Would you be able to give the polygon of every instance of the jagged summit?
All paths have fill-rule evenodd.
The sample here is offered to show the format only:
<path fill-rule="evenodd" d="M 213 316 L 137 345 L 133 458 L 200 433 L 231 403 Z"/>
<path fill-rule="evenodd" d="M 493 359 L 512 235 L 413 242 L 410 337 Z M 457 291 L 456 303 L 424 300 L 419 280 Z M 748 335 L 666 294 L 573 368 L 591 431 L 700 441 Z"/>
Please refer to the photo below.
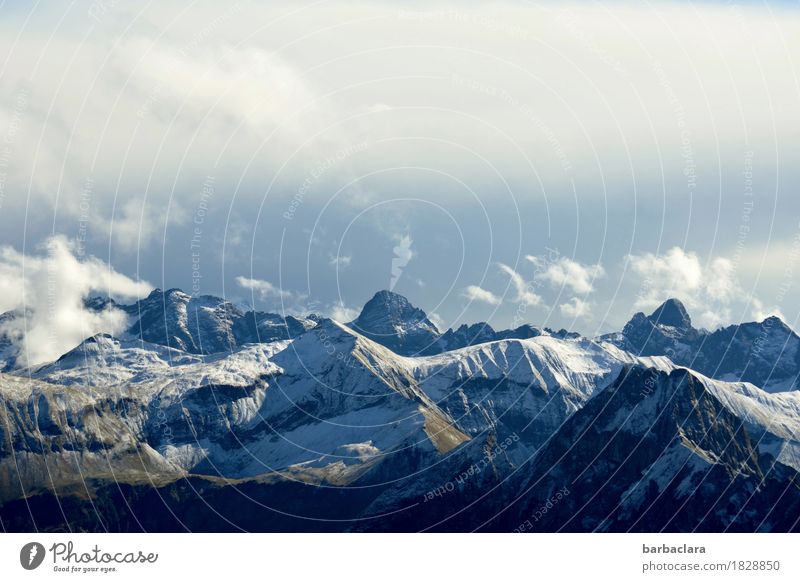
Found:
<path fill-rule="evenodd" d="M 653 312 L 648 318 L 652 323 L 660 325 L 664 325 L 681 329 L 690 329 L 692 325 L 691 319 L 686 308 L 682 302 L 674 297 L 666 301 Z"/>
<path fill-rule="evenodd" d="M 136 339 L 149 343 L 165 346 L 194 354 L 208 354 L 228 352 L 248 343 L 264 343 L 297 337 L 315 325 L 319 318 L 315 316 L 303 317 L 286 316 L 256 311 L 248 311 L 223 298 L 210 295 L 190 295 L 177 287 L 164 290 L 156 288 L 145 297 L 130 305 L 121 305 L 108 298 L 93 297 L 83 301 L 87 308 L 98 312 L 110 307 L 118 308 L 128 315 L 130 325 L 121 339 Z"/>
<path fill-rule="evenodd" d="M 378 292 L 366 303 L 357 319 L 352 322 L 359 330 L 367 331 L 373 333 L 393 333 L 398 330 L 402 331 L 411 328 L 424 326 L 438 333 L 438 329 L 428 318 L 425 312 L 411 304 L 409 300 L 402 295 L 386 290 Z"/>
<path fill-rule="evenodd" d="M 788 324 L 780 317 L 776 315 L 771 315 L 762 320 L 758 325 L 767 328 L 774 328 L 779 329 L 783 331 L 792 332 L 792 330 Z"/>
<path fill-rule="evenodd" d="M 667 355 L 673 362 L 700 372 L 710 377 L 732 381 L 748 381 L 768 391 L 780 391 L 796 389 L 800 375 L 800 337 L 778 317 L 770 317 L 759 323 L 755 322 L 735 324 L 712 331 L 694 328 L 685 306 L 678 299 L 669 299 L 648 316 L 640 312 L 635 314 L 621 333 L 604 336 L 600 339 L 608 341 L 631 353 L 644 356 Z"/>
<path fill-rule="evenodd" d="M 440 336 L 440 332 L 424 311 L 412 305 L 406 297 L 384 289 L 375 294 L 364 306 L 359 316 L 349 324 L 353 329 L 367 337 L 403 355 L 412 355 L 422 353 L 429 349 Z"/>
<path fill-rule="evenodd" d="M 760 322 L 742 323 L 711 331 L 695 328 L 684 304 L 675 298 L 666 301 L 650 314 L 636 313 L 621 332 L 608 334 L 597 339 L 639 356 L 667 356 L 674 362 L 718 379 L 748 381 L 768 391 L 795 390 L 800 384 L 800 337 L 778 317 L 769 317 Z M 108 298 L 95 297 L 84 300 L 85 307 L 97 311 L 113 308 L 124 311 L 129 317 L 128 330 L 116 339 L 126 342 L 132 340 L 167 347 L 186 354 L 202 355 L 230 353 L 248 344 L 261 344 L 298 338 L 319 325 L 323 318 L 319 316 L 291 316 L 246 310 L 223 298 L 210 295 L 192 296 L 176 288 L 165 290 L 155 289 L 146 297 L 130 305 L 119 304 Z M 376 293 L 364 306 L 359 316 L 347 325 L 349 329 L 403 356 L 433 356 L 471 346 L 512 339 L 524 340 L 542 336 L 571 340 L 581 339 L 579 334 L 524 324 L 515 329 L 495 330 L 487 323 L 467 324 L 441 332 L 423 310 L 415 306 L 405 297 L 388 289 Z M 5 323 L 5 332 L 0 326 L 0 370 L 9 371 L 19 368 L 20 338 L 8 331 L 21 313 L 10 312 L 0 315 L 0 324 Z M 91 352 L 106 344 L 101 335 L 81 346 L 81 353 Z"/>

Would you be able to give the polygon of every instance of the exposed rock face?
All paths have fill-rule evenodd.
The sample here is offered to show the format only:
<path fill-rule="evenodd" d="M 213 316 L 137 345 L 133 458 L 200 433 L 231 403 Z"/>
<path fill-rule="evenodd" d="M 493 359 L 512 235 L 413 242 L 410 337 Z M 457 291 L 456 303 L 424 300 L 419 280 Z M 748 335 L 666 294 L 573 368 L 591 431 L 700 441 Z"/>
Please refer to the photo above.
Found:
<path fill-rule="evenodd" d="M 356 331 L 402 355 L 408 356 L 423 355 L 435 355 L 479 344 L 510 339 L 528 339 L 544 335 L 550 335 L 563 338 L 579 338 L 579 334 L 561 330 L 556 332 L 547 328 L 542 329 L 526 324 L 513 329 L 496 331 L 486 322 L 469 325 L 463 324 L 457 330 L 449 329 L 442 334 L 430 320 L 424 311 L 414 306 L 404 297 L 389 291 L 380 291 L 364 307 L 359 317 L 348 325 Z"/>
<path fill-rule="evenodd" d="M 671 327 L 680 330 L 689 330 L 692 326 L 691 319 L 683 303 L 676 299 L 669 299 L 653 312 L 648 319 L 656 325 Z"/>
<path fill-rule="evenodd" d="M 756 413 L 752 403 L 730 401 L 730 396 L 746 388 L 701 378 L 686 370 L 658 371 L 638 366 L 624 370 L 616 382 L 566 421 L 534 459 L 522 487 L 528 494 L 495 523 L 495 527 L 518 527 L 523 517 L 535 523 L 534 531 L 790 531 L 797 529 L 800 489 L 794 481 L 798 468 L 773 455 L 783 447 L 797 448 L 797 440 L 777 426 L 749 426 L 745 418 Z M 539 512 L 545 501 L 565 486 L 570 491 L 552 511 Z M 762 392 L 763 400 L 766 412 L 776 404 Z M 773 438 L 781 441 L 779 447 L 768 444 Z"/>
<path fill-rule="evenodd" d="M 424 311 L 415 307 L 404 297 L 390 291 L 380 291 L 366 303 L 357 319 L 349 324 L 357 332 L 385 346 L 402 355 L 417 355 L 431 350 L 440 334 L 437 328 L 428 318 Z"/>
<path fill-rule="evenodd" d="M 19 319 L 20 315 L 17 311 L 6 312 L 0 315 L 0 371 L 8 371 L 14 368 L 16 365 L 20 340 L 14 332 L 12 327 L 14 322 Z"/>
<path fill-rule="evenodd" d="M 245 312 L 226 300 L 211 296 L 190 296 L 177 289 L 164 291 L 155 290 L 146 298 L 132 305 L 121 305 L 117 306 L 128 314 L 133 322 L 128 331 L 129 337 L 195 354 L 208 354 L 228 352 L 248 343 L 264 343 L 296 337 L 317 324 L 313 318 L 301 318 L 254 311 Z"/>

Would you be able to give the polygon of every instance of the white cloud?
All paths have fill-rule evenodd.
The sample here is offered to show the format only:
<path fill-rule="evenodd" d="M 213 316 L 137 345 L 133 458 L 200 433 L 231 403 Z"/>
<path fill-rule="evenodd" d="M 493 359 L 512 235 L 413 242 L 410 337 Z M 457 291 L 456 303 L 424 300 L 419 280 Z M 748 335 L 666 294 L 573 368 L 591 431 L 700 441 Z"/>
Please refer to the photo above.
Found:
<path fill-rule="evenodd" d="M 594 292 L 594 280 L 605 276 L 605 271 L 600 264 L 586 265 L 565 257 L 560 257 L 556 261 L 547 263 L 543 258 L 529 256 L 525 258 L 535 265 L 541 266 L 541 272 L 537 273 L 537 277 L 549 283 L 555 287 L 565 287 L 577 294 L 585 295 Z"/>
<path fill-rule="evenodd" d="M 648 253 L 627 256 L 632 271 L 640 278 L 640 289 L 634 306 L 638 309 L 654 309 L 668 298 L 677 298 L 684 302 L 690 310 L 695 312 L 701 325 L 714 328 L 731 321 L 732 306 L 737 303 L 744 303 L 750 299 L 738 282 L 732 261 L 722 257 L 713 257 L 705 266 L 696 253 L 685 251 L 679 247 L 674 247 L 661 256 Z"/>
<path fill-rule="evenodd" d="M 334 320 L 341 323 L 348 323 L 357 318 L 360 312 L 358 309 L 348 307 L 341 302 L 336 302 L 328 310 L 329 317 Z"/>
<path fill-rule="evenodd" d="M 331 266 L 337 269 L 345 269 L 349 267 L 352 262 L 352 256 L 346 255 L 340 255 L 336 256 L 331 256 L 329 263 Z"/>
<path fill-rule="evenodd" d="M 231 160 L 243 160 L 262 148 L 265 157 L 277 151 L 279 156 L 257 165 L 263 172 L 306 141 L 320 128 L 330 126 L 330 117 L 299 66 L 285 61 L 271 43 L 253 39 L 243 44 L 237 30 L 248 26 L 255 14 L 275 14 L 269 7 L 223 11 L 198 6 L 186 12 L 180 26 L 174 23 L 157 34 L 153 22 L 170 13 L 166 3 L 136 16 L 120 5 L 103 15 L 103 25 L 89 42 L 79 43 L 68 32 L 49 30 L 52 52 L 42 53 L 41 43 L 31 37 L 13 44 L 5 33 L 19 24 L 0 23 L 0 51 L 15 55 L 4 72 L 0 96 L 0 140 L 6 136 L 6 119 L 19 119 L 13 145 L 13 172 L 8 172 L 6 188 L 26 192 L 26 196 L 7 197 L 2 206 L 21 211 L 30 197 L 67 220 L 81 216 L 85 204 L 82 195 L 87 177 L 95 183 L 90 201 L 92 234 L 95 240 L 113 230 L 114 253 L 159 244 L 166 226 L 182 222 L 199 201 L 198 182 L 212 166 L 220 179 L 240 173 L 229 160 L 217 165 L 223 148 Z M 338 147 L 342 136 L 334 128 L 303 147 L 304 163 L 317 164 Z M 72 68 L 64 80 L 54 74 L 63 70 L 62 54 L 72 54 L 81 65 Z M 29 75 L 37 61 L 39 74 Z M 79 10 L 74 16 L 89 18 Z"/>
<path fill-rule="evenodd" d="M 19 310 L 27 315 L 8 324 L 3 331 L 20 340 L 20 363 L 31 366 L 55 360 L 88 337 L 100 333 L 118 334 L 126 329 L 128 323 L 126 314 L 117 308 L 108 308 L 100 312 L 88 310 L 83 301 L 93 293 L 102 293 L 120 299 L 138 299 L 153 289 L 148 283 L 134 280 L 113 270 L 110 266 L 93 257 L 83 260 L 75 257 L 75 245 L 63 236 L 53 236 L 43 246 L 44 254 L 25 255 L 10 247 L 3 247 L 0 251 L 0 311 Z"/>
<path fill-rule="evenodd" d="M 113 216 L 107 220 L 102 217 L 98 217 L 98 224 L 105 230 L 107 229 L 116 245 L 115 249 L 119 252 L 134 254 L 140 249 L 146 247 L 161 234 L 163 236 L 166 226 L 173 226 L 181 224 L 185 219 L 184 213 L 178 202 L 173 200 L 170 206 L 169 213 L 165 214 L 163 207 L 152 204 L 146 204 L 144 200 L 130 197 L 124 200 L 120 200 Z"/>
<path fill-rule="evenodd" d="M 491 305 L 500 305 L 502 301 L 501 298 L 493 293 L 478 286 L 470 285 L 464 291 L 464 296 L 471 301 L 475 301 L 487 303 Z"/>
<path fill-rule="evenodd" d="M 141 36 L 123 43 L 119 51 L 122 67 L 135 73 L 134 80 L 145 93 L 156 93 L 155 98 L 144 102 L 156 112 L 163 110 L 166 114 L 173 115 L 172 105 L 180 105 L 187 113 L 201 121 L 210 114 L 212 122 L 234 128 L 242 122 L 248 130 L 267 136 L 270 130 L 313 102 L 314 98 L 298 70 L 280 59 L 277 54 L 251 44 L 245 46 L 223 43 L 212 48 L 207 45 L 187 52 L 181 46 Z M 289 127 L 299 132 L 304 125 L 299 120 Z M 139 113 L 148 114 L 149 110 L 140 108 Z"/>
<path fill-rule="evenodd" d="M 691 20 L 676 2 L 625 3 L 610 11 L 604 5 L 543 8 L 525 3 L 465 5 L 449 1 L 419 17 L 385 3 L 330 3 L 288 11 L 278 3 L 191 4 L 191 8 L 167 0 L 143 7 L 114 2 L 86 39 L 75 33 L 91 22 L 84 11 L 52 6 L 50 16 L 34 12 L 29 23 L 37 34 L 17 35 L 29 14 L 11 10 L 1 24 L 0 49 L 8 57 L 0 90 L 0 139 L 17 112 L 20 119 L 4 191 L 3 214 L 12 228 L 21 223 L 29 192 L 41 221 L 30 241 L 52 226 L 47 214 L 55 208 L 73 234 L 81 186 L 88 176 L 97 181 L 92 204 L 91 241 L 100 249 L 107 226 L 116 207 L 115 242 L 136 241 L 143 226 L 143 245 L 170 242 L 164 255 L 167 270 L 174 269 L 186 241 L 148 217 L 198 205 L 199 184 L 211 167 L 220 180 L 220 213 L 231 207 L 250 229 L 248 236 L 272 231 L 253 227 L 251 210 L 274 175 L 286 180 L 271 191 L 295 194 L 307 175 L 346 144 L 368 141 L 382 145 L 336 166 L 308 191 L 306 214 L 313 217 L 341 177 L 393 166 L 399 158 L 410 167 L 435 158 L 437 167 L 470 183 L 485 168 L 441 145 L 449 141 L 480 152 L 487 136 L 471 129 L 476 118 L 508 135 L 520 148 L 501 170 L 514 189 L 530 178 L 528 165 L 510 160 L 534 159 L 546 187 L 565 183 L 563 169 L 569 164 L 577 181 L 581 207 L 608 196 L 619 206 L 632 165 L 638 176 L 653 177 L 648 165 L 660 151 L 669 188 L 686 184 L 681 125 L 690 133 L 698 175 L 727 170 L 739 175 L 744 150 L 773 151 L 775 143 L 791 144 L 796 132 L 796 100 L 792 81 L 800 53 L 800 12 L 780 9 L 779 17 L 762 7 L 705 3 L 694 7 Z M 430 58 L 438 49 L 379 52 L 362 50 L 409 34 L 424 44 L 463 46 L 497 57 L 494 66 L 454 54 L 445 59 Z M 620 155 L 604 161 L 605 188 L 583 188 L 597 177 L 589 170 L 594 150 L 624 152 L 629 145 L 631 156 Z M 792 148 L 782 148 L 780 156 L 756 156 L 758 176 L 776 174 L 773 158 L 791 169 L 799 157 Z M 661 210 L 660 190 L 644 184 L 635 200 L 642 217 Z M 379 202 L 389 186 L 405 187 L 394 172 L 363 186 Z M 416 189 L 416 195 L 438 202 L 463 194 L 461 187 Z M 630 221 L 630 204 L 609 215 L 610 231 Z M 465 207 L 457 222 L 470 239 L 480 232 Z M 536 41 L 552 47 L 554 58 L 543 59 L 523 48 Z M 781 282 L 785 258 L 776 253 L 769 261 L 773 281 Z M 436 84 L 409 82 L 406 71 L 426 69 Z M 399 109 L 389 114 L 364 114 L 402 103 L 421 104 L 413 113 Z M 424 237 L 419 234 L 420 268 L 412 273 L 430 272 Z M 435 135 L 441 139 L 387 142 L 385 136 Z M 139 208 L 127 205 L 132 193 L 147 197 L 144 222 Z M 570 215 L 554 213 L 553 232 L 569 228 Z M 466 116 L 454 117 L 440 111 L 457 100 Z M 497 184 L 475 192 L 484 202 L 497 196 Z M 514 61 L 529 74 L 520 75 L 501 63 Z M 733 93 L 749 108 L 728 107 Z M 510 225 L 491 215 L 496 233 Z M 553 90 L 542 93 L 530 79 L 534 77 Z M 277 23 L 268 35 L 257 32 L 267 22 Z M 64 55 L 74 56 L 72 69 L 64 71 Z M 690 68 L 681 48 L 692 45 Z M 213 236 L 214 221 L 207 222 L 203 236 Z M 284 122 L 284 127 L 268 140 L 261 138 Z M 797 306 L 791 296 L 783 307 L 787 312 Z M 739 262 L 740 273 L 759 273 Z M 490 213 L 508 204 L 485 204 Z M 775 74 L 759 75 L 765 62 Z M 607 127 L 611 117 L 619 125 L 613 133 Z M 603 98 L 586 100 L 587 90 Z M 724 66 L 732 55 L 738 66 Z M 681 219 L 665 225 L 674 231 Z M 634 40 L 643 50 L 629 50 Z"/>
<path fill-rule="evenodd" d="M 395 237 L 396 244 L 393 249 L 393 258 L 391 262 L 391 277 L 389 289 L 393 290 L 397 284 L 404 270 L 411 260 L 414 258 L 415 254 L 412 249 L 413 241 L 409 235 L 404 235 L 399 237 Z"/>
<path fill-rule="evenodd" d="M 777 306 L 767 307 L 763 302 L 756 298 L 753 298 L 751 304 L 751 313 L 754 320 L 760 322 L 772 316 L 778 316 L 782 321 L 787 321 L 787 318 Z"/>
<path fill-rule="evenodd" d="M 509 276 L 516 292 L 514 302 L 530 306 L 535 306 L 541 304 L 542 298 L 534 292 L 531 285 L 516 271 L 511 267 L 499 262 L 500 269 Z"/>
<path fill-rule="evenodd" d="M 561 304 L 559 307 L 561 314 L 567 317 L 574 318 L 576 319 L 585 317 L 591 314 L 591 304 L 588 302 L 577 297 L 573 297 L 569 302 Z"/>
<path fill-rule="evenodd" d="M 291 293 L 283 290 L 267 281 L 263 280 L 238 276 L 236 279 L 237 284 L 242 287 L 251 291 L 256 294 L 263 300 L 271 298 L 278 298 L 285 299 L 291 297 Z"/>
<path fill-rule="evenodd" d="M 687 252 L 678 247 L 674 247 L 662 255 L 647 253 L 639 255 L 629 255 L 628 259 L 633 272 L 642 278 L 643 286 L 636 303 L 637 307 L 648 308 L 657 306 L 666 299 L 673 297 L 680 297 L 692 301 L 699 295 L 707 294 L 706 288 L 710 281 L 698 256 L 692 252 Z M 725 287 L 729 286 L 731 282 L 723 282 L 715 285 Z M 727 271 L 723 267 L 722 274 Z"/>

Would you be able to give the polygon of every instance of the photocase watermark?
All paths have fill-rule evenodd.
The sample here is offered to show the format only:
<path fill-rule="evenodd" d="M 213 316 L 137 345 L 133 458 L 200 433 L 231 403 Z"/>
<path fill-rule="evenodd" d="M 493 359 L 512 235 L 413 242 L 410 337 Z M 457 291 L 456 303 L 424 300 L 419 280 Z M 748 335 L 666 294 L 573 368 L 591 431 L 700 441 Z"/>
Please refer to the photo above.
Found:
<path fill-rule="evenodd" d="M 76 256 L 83 259 L 86 255 L 86 247 L 88 239 L 88 230 L 91 216 L 90 216 L 94 187 L 94 181 L 92 177 L 87 177 L 80 192 L 79 205 L 78 232 L 76 238 Z"/>
<path fill-rule="evenodd" d="M 573 166 L 554 130 L 539 117 L 528 104 L 522 102 L 504 89 L 491 85 L 475 79 L 467 78 L 452 74 L 451 81 L 455 84 L 476 92 L 498 99 L 523 115 L 536 129 L 540 131 L 547 141 L 565 173 L 569 173 Z"/>
<path fill-rule="evenodd" d="M 570 490 L 565 486 L 549 497 L 545 502 L 540 505 L 539 509 L 534 512 L 532 516 L 513 530 L 513 533 L 520 533 L 532 530 L 534 528 L 534 524 L 542 519 L 563 499 L 570 495 Z"/>
<path fill-rule="evenodd" d="M 619 60 L 614 57 L 600 46 L 592 35 L 582 28 L 574 10 L 570 8 L 558 12 L 556 22 L 563 26 L 571 37 L 579 42 L 603 63 L 622 76 L 627 76 L 628 72 Z"/>
<path fill-rule="evenodd" d="M 688 126 L 686 118 L 686 111 L 683 105 L 668 78 L 660 62 L 655 60 L 652 66 L 658 78 L 659 84 L 664 90 L 671 106 L 672 106 L 680 137 L 680 148 L 681 156 L 684 162 L 683 173 L 687 181 L 687 189 L 691 192 L 696 188 L 697 182 L 697 166 L 694 157 L 692 141 L 692 133 Z"/>
<path fill-rule="evenodd" d="M 211 37 L 212 33 L 226 21 L 242 10 L 241 3 L 237 2 L 216 18 L 210 21 L 195 34 L 193 36 L 190 41 L 183 45 L 178 50 L 178 54 L 184 58 L 199 47 L 204 41 Z M 159 82 L 153 86 L 144 102 L 137 111 L 136 116 L 141 120 L 147 117 L 152 109 L 160 100 L 164 91 L 164 82 Z M 98 15 L 103 15 L 120 0 L 102 0 L 94 3 L 99 6 L 96 11 Z M 99 21 L 100 17 L 94 18 Z"/>
<path fill-rule="evenodd" d="M 193 218 L 192 235 L 189 242 L 189 248 L 191 256 L 191 295 L 195 296 L 200 293 L 202 280 L 201 261 L 201 252 L 202 246 L 203 228 L 209 209 L 209 203 L 215 194 L 215 180 L 214 176 L 208 175 L 204 181 L 201 190 L 200 199 L 195 209 Z"/>
<path fill-rule="evenodd" d="M 193 35 L 192 39 L 187 43 L 183 45 L 179 51 L 180 55 L 185 57 L 191 52 L 195 50 L 204 42 L 223 24 L 242 10 L 241 2 L 235 2 L 228 9 L 212 20 L 209 21 Z"/>
<path fill-rule="evenodd" d="M 54 260 L 48 260 L 46 263 L 46 289 L 48 321 L 50 324 L 48 330 L 48 340 L 51 342 L 56 342 L 58 338 L 60 331 L 59 327 L 55 323 L 57 320 L 56 316 L 58 311 L 59 280 L 59 273 L 60 265 Z M 48 244 L 48 252 L 51 258 L 55 257 L 54 242 L 50 241 Z"/>
<path fill-rule="evenodd" d="M 93 20 L 98 23 L 100 23 L 106 14 L 111 10 L 112 10 L 119 4 L 120 0 L 95 0 L 89 7 L 86 14 Z"/>
<path fill-rule="evenodd" d="M 774 320 L 768 319 L 763 322 L 762 329 L 758 336 L 752 341 L 752 355 L 760 355 L 765 347 L 769 347 L 771 343 L 768 338 L 770 332 L 774 324 Z"/>
<path fill-rule="evenodd" d="M 658 376 L 658 372 L 650 367 L 647 371 L 647 377 L 642 384 L 642 388 L 639 395 L 643 398 L 645 398 L 652 395 L 655 391 Z M 668 348 L 667 351 L 675 351 L 670 348 Z"/>
<path fill-rule="evenodd" d="M 544 284 L 541 277 L 551 266 L 559 261 L 561 257 L 560 251 L 556 248 L 545 247 L 545 254 L 536 258 L 537 260 L 533 262 L 534 269 L 532 278 L 526 281 L 524 292 L 531 294 L 535 294 Z M 524 302 L 518 303 L 516 311 L 511 323 L 511 328 L 514 329 L 524 324 L 527 320 L 526 316 L 528 304 Z"/>
<path fill-rule="evenodd" d="M 139 119 L 142 120 L 148 116 L 153 106 L 157 104 L 160 99 L 163 92 L 163 86 L 160 82 L 152 88 L 148 94 L 143 104 L 138 109 L 136 114 Z"/>
<path fill-rule="evenodd" d="M 13 159 L 14 146 L 16 142 L 23 115 L 28 105 L 28 93 L 27 89 L 22 89 L 16 94 L 15 104 L 11 116 L 10 121 L 1 144 L 0 155 L 0 209 L 2 209 L 6 194 L 6 187 L 8 179 L 8 169 L 10 164 Z"/>
<path fill-rule="evenodd" d="M 459 24 L 467 24 L 476 25 L 494 33 L 498 33 L 510 38 L 527 39 L 532 37 L 531 32 L 515 24 L 509 24 L 475 11 L 461 11 L 453 9 L 421 10 L 410 10 L 405 9 L 397 11 L 398 19 L 415 20 L 421 22 L 444 21 Z"/>
<path fill-rule="evenodd" d="M 158 439 L 161 446 L 174 446 L 174 433 L 165 409 L 158 398 L 153 398 L 148 405 L 151 410 L 155 410 L 155 430 L 159 435 Z M 178 403 L 182 402 L 183 396 L 178 396 Z"/>
<path fill-rule="evenodd" d="M 337 151 L 331 156 L 320 162 L 306 175 L 290 201 L 287 209 L 283 214 L 283 218 L 288 221 L 293 220 L 298 209 L 302 204 L 311 187 L 318 182 L 319 179 L 333 168 L 355 154 L 365 151 L 371 146 L 367 140 L 360 143 L 350 145 Z"/>
<path fill-rule="evenodd" d="M 324 326 L 318 326 L 310 330 L 317 338 L 321 345 L 322 350 L 329 356 L 334 356 L 348 368 L 355 368 L 361 363 L 348 352 L 340 350 L 339 346 L 334 342 L 332 337 L 326 330 Z"/>
<path fill-rule="evenodd" d="M 754 208 L 753 165 L 754 150 L 748 149 L 745 153 L 742 173 L 743 179 L 743 203 L 736 243 L 733 254 L 731 258 L 734 270 L 738 269 L 745 246 L 751 230 L 750 225 Z"/>
<path fill-rule="evenodd" d="M 423 498 L 423 502 L 427 502 L 432 500 L 437 497 L 442 497 L 449 493 L 454 492 L 458 486 L 463 487 L 466 482 L 483 471 L 497 457 L 508 449 L 513 444 L 519 441 L 520 437 L 517 433 L 513 433 L 512 435 L 496 444 L 489 450 L 485 452 L 481 460 L 474 463 L 467 469 L 463 471 L 453 479 L 436 488 L 425 493 Z"/>

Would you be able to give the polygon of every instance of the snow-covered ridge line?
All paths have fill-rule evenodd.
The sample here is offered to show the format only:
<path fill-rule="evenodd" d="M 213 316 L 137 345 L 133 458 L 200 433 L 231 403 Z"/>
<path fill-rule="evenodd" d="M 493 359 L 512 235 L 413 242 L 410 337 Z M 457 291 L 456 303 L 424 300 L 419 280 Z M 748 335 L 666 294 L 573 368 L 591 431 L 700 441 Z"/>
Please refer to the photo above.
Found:
<path fill-rule="evenodd" d="M 600 337 L 595 340 L 610 351 L 612 345 L 623 352 L 640 357 L 663 356 L 712 378 L 730 381 L 748 381 L 771 392 L 795 390 L 800 376 L 800 339 L 785 323 L 773 317 L 758 323 L 747 323 L 710 332 L 693 328 L 688 312 L 679 300 L 667 301 L 650 315 L 637 313 L 621 332 Z M 231 353 L 246 345 L 298 338 L 322 322 L 320 316 L 295 317 L 245 310 L 223 299 L 210 296 L 192 297 L 175 288 L 167 291 L 156 290 L 148 297 L 132 305 L 116 305 L 131 317 L 131 327 L 118 341 L 140 341 L 142 350 L 152 352 L 152 358 L 173 362 L 190 361 L 192 356 Z M 512 330 L 496 331 L 484 322 L 441 333 L 423 311 L 395 292 L 380 291 L 366 304 L 358 318 L 346 325 L 350 329 L 402 356 L 433 356 L 447 354 L 468 347 L 505 341 L 547 338 L 584 340 L 577 334 L 524 325 Z M 16 366 L 15 345 L 11 338 L 0 337 L 0 363 L 7 372 Z M 86 302 L 90 309 L 105 309 L 111 300 L 95 299 Z M 3 321 L 15 317 L 13 313 L 0 316 Z M 170 350 L 166 356 L 158 345 Z"/>
<path fill-rule="evenodd" d="M 635 355 L 614 341 L 544 333 L 524 338 L 495 338 L 435 354 L 403 355 L 344 324 L 322 318 L 295 337 L 240 345 L 212 354 L 197 354 L 137 338 L 92 337 L 53 363 L 0 378 L 0 488 L 0 504 L 47 493 L 103 495 L 105 485 L 168 488 L 191 478 L 219 489 L 288 486 L 298 483 L 361 493 L 354 515 L 392 514 L 420 504 L 432 520 L 437 515 L 424 502 L 427 492 L 453 487 L 453 497 L 443 500 L 445 511 L 465 499 L 492 491 L 497 498 L 484 520 L 540 481 L 533 497 L 546 496 L 554 480 L 574 480 L 585 468 L 623 497 L 596 511 L 622 509 L 618 519 L 634 519 L 654 489 L 684 499 L 705 478 L 721 491 L 739 468 L 778 491 L 800 466 L 797 432 L 800 428 L 800 392 L 771 394 L 745 382 L 730 383 L 710 378 L 676 364 L 664 355 Z M 289 498 L 302 500 L 308 489 L 293 490 Z M 594 515 L 586 523 L 605 524 L 604 515 Z M 634 467 L 620 476 L 614 471 L 627 463 Z M 684 371 L 688 382 L 681 385 L 675 373 Z M 564 520 L 580 509 L 565 507 Z M 749 496 L 751 483 L 736 484 Z M 702 430 L 716 431 L 707 443 Z M 585 428 L 598 433 L 582 440 Z M 601 445 L 616 442 L 609 452 Z"/>

